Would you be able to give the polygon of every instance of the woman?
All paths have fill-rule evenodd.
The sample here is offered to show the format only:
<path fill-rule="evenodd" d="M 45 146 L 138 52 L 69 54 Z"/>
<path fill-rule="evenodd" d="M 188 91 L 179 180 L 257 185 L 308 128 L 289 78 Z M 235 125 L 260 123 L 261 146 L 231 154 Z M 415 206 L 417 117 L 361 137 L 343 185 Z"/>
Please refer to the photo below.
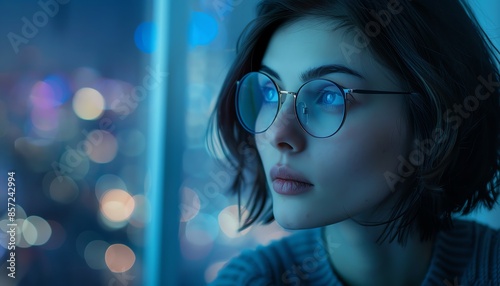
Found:
<path fill-rule="evenodd" d="M 333 0 L 264 0 L 259 3 L 257 17 L 248 27 L 240 39 L 237 57 L 227 77 L 215 110 L 212 123 L 217 130 L 216 139 L 237 171 L 233 189 L 239 195 L 248 193 L 247 208 L 250 213 L 242 229 L 260 221 L 271 222 L 274 218 L 283 227 L 289 229 L 308 229 L 253 251 L 247 251 L 230 261 L 220 272 L 213 285 L 500 285 L 500 233 L 480 224 L 456 219 L 454 214 L 467 214 L 483 205 L 491 209 L 495 204 L 499 191 L 500 135 L 499 78 L 497 52 L 478 24 L 467 5 L 456 0 L 435 1 Z"/>

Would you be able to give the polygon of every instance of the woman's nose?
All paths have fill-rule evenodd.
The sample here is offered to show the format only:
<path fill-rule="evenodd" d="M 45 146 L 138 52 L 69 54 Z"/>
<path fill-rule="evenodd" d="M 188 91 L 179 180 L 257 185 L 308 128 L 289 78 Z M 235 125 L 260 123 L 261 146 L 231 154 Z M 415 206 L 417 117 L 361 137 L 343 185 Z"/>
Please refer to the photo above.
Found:
<path fill-rule="evenodd" d="M 266 132 L 266 136 L 273 147 L 282 151 L 295 152 L 303 150 L 305 143 L 305 133 L 301 128 L 295 113 L 294 100 L 294 94 L 285 94 L 286 97 L 273 123 Z"/>

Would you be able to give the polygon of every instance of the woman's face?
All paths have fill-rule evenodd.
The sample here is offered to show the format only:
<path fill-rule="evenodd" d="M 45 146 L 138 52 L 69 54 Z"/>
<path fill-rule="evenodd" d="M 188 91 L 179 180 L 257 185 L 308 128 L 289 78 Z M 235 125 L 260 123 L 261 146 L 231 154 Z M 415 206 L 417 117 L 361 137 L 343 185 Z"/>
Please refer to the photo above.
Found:
<path fill-rule="evenodd" d="M 408 137 L 403 105 L 405 95 L 387 95 L 353 94 L 354 102 L 348 105 L 345 123 L 336 134 L 327 138 L 316 138 L 303 131 L 294 113 L 292 95 L 287 97 L 273 125 L 264 133 L 256 135 L 257 146 L 266 174 L 267 182 L 272 193 L 274 217 L 282 227 L 290 229 L 312 228 L 335 223 L 353 217 L 372 220 L 375 209 L 382 212 L 389 211 L 395 195 L 385 177 L 386 172 L 397 173 L 399 163 L 398 156 L 406 156 Z M 353 35 L 344 29 L 333 29 L 334 25 L 310 19 L 304 19 L 280 28 L 272 38 L 263 59 L 262 64 L 281 89 L 296 92 L 303 83 L 301 75 L 307 71 L 326 65 L 338 65 L 346 67 L 359 75 L 342 72 L 333 72 L 320 76 L 333 81 L 346 88 L 391 91 L 405 91 L 392 72 L 376 61 L 367 47 L 359 49 L 355 45 Z"/>

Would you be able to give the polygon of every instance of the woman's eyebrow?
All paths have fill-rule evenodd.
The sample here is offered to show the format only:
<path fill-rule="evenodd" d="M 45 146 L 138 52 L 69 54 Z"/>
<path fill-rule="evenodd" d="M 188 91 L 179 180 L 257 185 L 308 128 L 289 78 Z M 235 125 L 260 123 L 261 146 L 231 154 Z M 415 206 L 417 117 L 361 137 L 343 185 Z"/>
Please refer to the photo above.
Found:
<path fill-rule="evenodd" d="M 336 73 L 343 73 L 352 75 L 360 78 L 361 79 L 365 79 L 362 75 L 355 71 L 345 66 L 341 65 L 331 64 L 333 65 L 325 65 L 309 69 L 301 74 L 301 80 L 305 82 L 306 81 L 308 81 L 312 79 L 319 78 L 329 74 Z"/>
<path fill-rule="evenodd" d="M 261 65 L 260 71 L 266 73 L 271 76 L 281 81 L 281 79 L 277 72 L 276 72 L 267 66 L 265 65 Z"/>
<path fill-rule="evenodd" d="M 325 65 L 317 67 L 311 68 L 302 73 L 300 77 L 303 82 L 308 81 L 312 79 L 319 78 L 326 75 L 334 73 L 343 73 L 348 74 L 364 79 L 362 75 L 355 71 L 347 67 L 342 65 L 333 64 L 331 65 Z M 262 65 L 260 70 L 274 77 L 279 80 L 281 79 L 277 72 L 276 72 L 267 66 L 266 65 Z"/>

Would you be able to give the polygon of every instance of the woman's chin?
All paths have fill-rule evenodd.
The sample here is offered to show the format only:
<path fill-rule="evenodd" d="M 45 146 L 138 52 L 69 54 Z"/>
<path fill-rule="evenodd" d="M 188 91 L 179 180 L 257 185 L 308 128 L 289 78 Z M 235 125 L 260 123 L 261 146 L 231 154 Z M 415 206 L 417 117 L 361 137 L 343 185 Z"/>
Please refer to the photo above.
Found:
<path fill-rule="evenodd" d="M 310 212 L 305 212 L 285 210 L 279 210 L 273 209 L 274 217 L 277 223 L 283 228 L 289 230 L 297 230 L 314 228 L 321 227 L 339 222 L 340 221 L 345 220 L 345 218 L 332 219 L 332 217 L 326 217 L 324 218 L 312 216 Z"/>

